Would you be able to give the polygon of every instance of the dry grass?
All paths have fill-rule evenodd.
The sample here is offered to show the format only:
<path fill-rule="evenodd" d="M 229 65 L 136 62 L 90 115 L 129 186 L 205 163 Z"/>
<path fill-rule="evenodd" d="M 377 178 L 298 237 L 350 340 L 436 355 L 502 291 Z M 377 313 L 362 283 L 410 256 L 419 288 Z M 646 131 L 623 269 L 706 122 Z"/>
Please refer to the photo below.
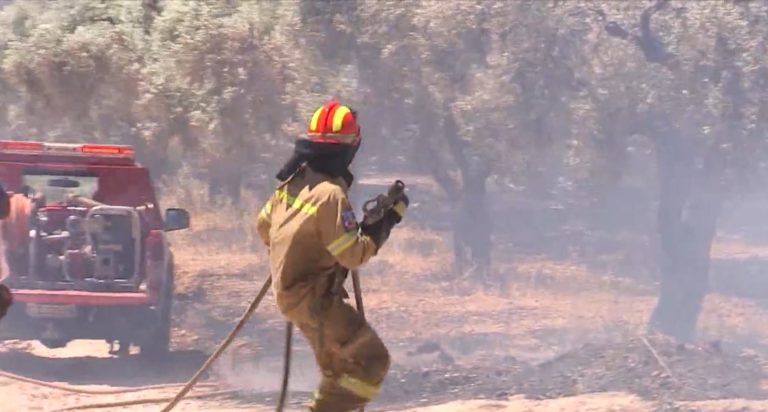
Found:
<path fill-rule="evenodd" d="M 470 336 L 499 336 L 493 348 L 506 354 L 559 353 L 587 341 L 617 339 L 642 332 L 655 302 L 654 288 L 626 278 L 618 278 L 609 271 L 601 273 L 584 264 L 566 260 L 557 261 L 537 256 L 496 255 L 496 271 L 505 281 L 502 288 L 484 288 L 469 280 L 457 281 L 451 272 L 450 235 L 414 225 L 398 227 L 382 251 L 363 271 L 363 283 L 370 321 L 391 342 L 441 341 L 447 345 Z M 179 289 L 181 293 L 204 293 L 203 305 L 207 314 L 206 321 L 185 322 L 185 328 L 205 327 L 211 329 L 213 323 L 226 324 L 246 303 L 266 274 L 265 251 L 249 230 L 258 209 L 244 210 L 228 204 L 214 208 L 195 209 L 193 230 L 174 235 L 179 271 Z M 743 299 L 713 295 L 707 299 L 700 323 L 703 338 L 763 345 L 768 341 L 768 334 L 759 327 L 767 321 L 768 312 L 756 304 Z M 738 256 L 739 246 L 719 243 L 717 251 L 727 250 L 728 256 Z M 273 312 L 264 316 L 276 325 L 279 318 Z M 186 341 L 201 343 L 206 339 L 200 336 Z M 182 333 L 195 335 L 188 330 Z"/>
<path fill-rule="evenodd" d="M 598 265 L 584 263 L 575 256 L 561 259 L 516 253 L 514 247 L 497 247 L 494 256 L 496 277 L 503 280 L 498 287 L 481 286 L 475 279 L 457 279 L 452 272 L 451 235 L 409 222 L 396 230 L 379 255 L 361 270 L 367 317 L 392 350 L 395 368 L 421 367 L 438 361 L 417 359 L 407 354 L 423 343 L 434 343 L 464 364 L 484 365 L 511 358 L 538 363 L 578 348 L 587 343 L 606 345 L 642 334 L 656 300 L 654 285 L 645 279 L 622 275 L 623 267 L 609 265 L 619 260 L 610 257 Z M 267 271 L 265 251 L 250 228 L 262 203 L 256 196 L 247 199 L 248 207 L 240 208 L 224 203 L 216 207 L 193 202 L 193 229 L 173 235 L 179 271 L 178 290 L 185 297 L 177 309 L 174 338 L 176 347 L 211 349 L 224 335 L 257 290 Z M 705 301 L 699 327 L 701 339 L 722 341 L 726 349 L 745 346 L 768 353 L 768 334 L 763 327 L 768 321 L 768 311 L 757 301 L 711 293 Z M 279 368 L 279 364 L 268 360 L 279 355 L 282 345 L 283 322 L 269 298 L 238 343 L 238 349 L 224 358 L 233 366 L 218 373 L 239 381 L 243 375 L 255 378 Z M 523 401 L 502 402 L 498 408 L 524 407 L 533 410 L 634 410 L 646 410 L 647 404 L 630 395 L 605 396 L 599 408 L 595 397 L 571 398 L 546 402 Z M 768 247 L 731 239 L 720 239 L 713 249 L 713 257 L 738 262 L 763 257 Z M 314 381 L 312 358 L 301 338 L 296 349 L 304 372 L 296 377 L 303 387 L 311 388 Z M 456 410 L 471 410 L 472 404 L 455 404 Z M 690 403 L 691 410 L 709 405 Z M 442 405 L 435 410 L 451 410 Z"/>
<path fill-rule="evenodd" d="M 742 259 L 763 259 L 768 258 L 768 245 L 752 243 L 742 239 L 733 239 L 719 238 L 713 245 L 711 254 L 713 258 Z"/>
<path fill-rule="evenodd" d="M 576 349 L 589 342 L 597 345 L 626 341 L 642 332 L 655 302 L 655 288 L 635 280 L 616 277 L 613 269 L 600 270 L 577 261 L 516 254 L 511 248 L 495 255 L 495 274 L 504 280 L 498 287 L 484 287 L 472 279 L 456 279 L 452 273 L 450 235 L 410 223 L 396 229 L 383 250 L 361 271 L 368 319 L 391 348 L 395 371 L 434 367 L 435 360 L 410 356 L 411 351 L 425 343 L 435 344 L 458 361 L 465 372 L 488 365 L 498 365 L 503 371 L 510 359 L 539 362 Z M 177 263 L 177 303 L 175 307 L 174 342 L 175 348 L 211 350 L 227 332 L 258 289 L 266 274 L 266 252 L 248 229 L 260 205 L 254 198 L 250 209 L 223 204 L 214 208 L 200 205 L 191 207 L 194 226 L 188 231 L 171 234 Z M 217 366 L 217 374 L 231 384 L 249 390 L 272 390 L 279 378 L 284 324 L 269 296 L 234 347 Z M 700 322 L 701 338 L 767 351 L 768 333 L 763 326 L 768 322 L 768 311 L 757 302 L 713 293 L 706 300 Z M 493 408 L 498 410 L 651 411 L 656 405 L 626 392 L 537 401 L 522 399 L 460 402 L 416 410 L 477 411 Z M 310 390 L 317 381 L 312 357 L 302 339 L 297 339 L 295 390 Z M 721 258 L 755 253 L 761 246 L 720 242 L 718 248 Z M 679 402 L 680 410 L 718 410 L 715 403 Z M 726 401 L 716 404 L 733 411 L 741 404 L 757 410 L 764 405 L 742 401 Z M 221 409 L 226 403 L 199 404 L 200 410 Z M 452 399 L 474 398 L 473 392 L 459 392 Z M 439 393 L 423 393 L 426 399 Z"/>

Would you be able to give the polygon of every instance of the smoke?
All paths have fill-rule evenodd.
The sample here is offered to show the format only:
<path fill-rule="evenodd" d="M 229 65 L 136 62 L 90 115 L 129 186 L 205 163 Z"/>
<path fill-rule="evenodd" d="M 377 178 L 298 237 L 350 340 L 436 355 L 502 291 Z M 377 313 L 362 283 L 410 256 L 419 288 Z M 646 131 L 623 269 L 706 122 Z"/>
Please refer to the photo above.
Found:
<path fill-rule="evenodd" d="M 283 359 L 279 356 L 267 356 L 249 351 L 244 346 L 232 348 L 225 353 L 221 361 L 214 366 L 214 371 L 222 382 L 243 392 L 254 394 L 267 393 L 279 391 L 283 373 Z M 292 352 L 289 390 L 293 392 L 312 392 L 317 386 L 319 382 L 319 373 L 311 352 L 295 350 Z"/>

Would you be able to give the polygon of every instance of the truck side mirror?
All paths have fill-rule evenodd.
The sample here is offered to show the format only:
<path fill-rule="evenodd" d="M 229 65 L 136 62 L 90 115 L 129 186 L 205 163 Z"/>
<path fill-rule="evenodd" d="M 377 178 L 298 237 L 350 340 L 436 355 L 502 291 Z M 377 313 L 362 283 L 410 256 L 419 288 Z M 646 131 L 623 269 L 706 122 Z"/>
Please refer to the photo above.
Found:
<path fill-rule="evenodd" d="M 187 210 L 180 208 L 170 208 L 165 210 L 165 221 L 164 230 L 167 232 L 185 229 L 189 228 L 190 224 L 190 216 Z"/>

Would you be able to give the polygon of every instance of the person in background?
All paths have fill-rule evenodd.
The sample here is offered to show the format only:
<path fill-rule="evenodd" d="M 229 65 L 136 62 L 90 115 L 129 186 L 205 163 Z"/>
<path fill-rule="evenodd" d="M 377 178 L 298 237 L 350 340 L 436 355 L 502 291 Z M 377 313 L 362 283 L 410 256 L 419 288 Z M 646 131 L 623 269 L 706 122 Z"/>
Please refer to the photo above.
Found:
<path fill-rule="evenodd" d="M 7 218 L 10 212 L 10 197 L 8 193 L 0 182 L 0 220 Z"/>
<path fill-rule="evenodd" d="M 13 298 L 10 289 L 0 282 L 0 319 L 2 319 L 6 314 L 13 302 Z M 10 212 L 10 196 L 1 183 L 0 184 L 0 220 L 3 220 L 7 218 Z M 0 237 L 0 253 L 4 253 L 4 248 Z M 0 281 L 5 277 L 6 273 L 0 273 Z M 0 259 L 4 259 L 4 256 L 0 256 Z"/>

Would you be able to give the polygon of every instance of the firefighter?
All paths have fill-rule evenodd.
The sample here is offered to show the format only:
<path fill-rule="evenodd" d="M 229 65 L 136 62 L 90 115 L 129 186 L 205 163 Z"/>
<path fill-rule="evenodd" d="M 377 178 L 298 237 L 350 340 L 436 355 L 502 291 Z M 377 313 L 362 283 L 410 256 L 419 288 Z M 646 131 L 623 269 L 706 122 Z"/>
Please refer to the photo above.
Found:
<path fill-rule="evenodd" d="M 4 188 L 0 182 L 0 220 L 6 219 L 10 212 L 10 196 L 8 192 Z"/>
<path fill-rule="evenodd" d="M 389 353 L 379 336 L 347 301 L 348 295 L 344 289 L 334 287 L 336 280 L 364 264 L 379 251 L 394 226 L 400 222 L 408 204 L 407 198 L 386 213 L 385 217 L 371 225 L 359 224 L 346 194 L 354 180 L 349 167 L 360 145 L 361 139 L 356 112 L 333 99 L 316 110 L 309 123 L 307 137 L 296 140 L 293 154 L 276 176 L 281 183 L 260 212 L 255 225 L 259 235 L 268 248 L 274 295 L 281 313 L 298 327 L 313 349 L 322 377 L 309 408 L 313 412 L 339 412 L 355 410 L 375 398 L 390 366 Z"/>
<path fill-rule="evenodd" d="M 13 298 L 11 292 L 8 287 L 0 283 L 0 319 L 2 319 L 13 302 Z M 0 220 L 4 220 L 9 216 L 10 210 L 10 195 L 0 183 Z M 8 274 L 4 273 L 7 266 L 0 261 L 0 282 Z M 0 253 L 5 253 L 5 250 L 2 237 L 0 240 Z M 0 256 L 0 260 L 4 260 L 6 256 Z M 0 237 L 2 235 L 2 230 L 0 230 Z M 2 223 L 0 223 L 0 229 L 2 228 Z"/>

